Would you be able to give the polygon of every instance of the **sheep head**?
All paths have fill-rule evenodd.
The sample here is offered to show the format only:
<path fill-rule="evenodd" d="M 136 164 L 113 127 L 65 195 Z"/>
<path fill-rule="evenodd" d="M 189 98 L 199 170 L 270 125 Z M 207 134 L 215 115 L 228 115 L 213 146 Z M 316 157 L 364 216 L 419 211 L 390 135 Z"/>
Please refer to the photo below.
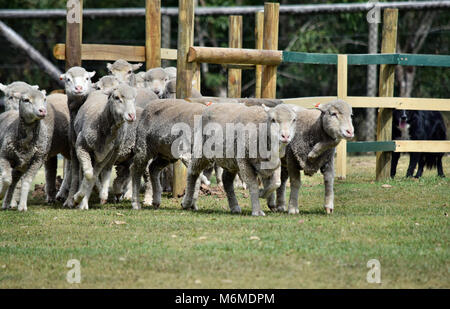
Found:
<path fill-rule="evenodd" d="M 42 119 L 47 115 L 47 107 L 46 94 L 45 90 L 40 91 L 38 90 L 31 90 L 30 92 L 24 93 L 20 96 L 19 107 L 19 112 L 20 116 L 25 122 L 29 124 Z"/>
<path fill-rule="evenodd" d="M 124 83 L 128 83 L 130 77 L 133 73 L 135 71 L 139 69 L 142 65 L 142 63 L 135 64 L 131 64 L 123 59 L 119 59 L 112 64 L 110 63 L 107 64 L 107 68 L 110 74 L 114 75 L 119 81 Z"/>
<path fill-rule="evenodd" d="M 153 91 L 159 98 L 162 98 L 166 84 L 169 80 L 169 76 L 168 74 L 164 69 L 160 68 L 153 68 L 146 72 L 144 77 L 145 81 L 146 87 Z"/>
<path fill-rule="evenodd" d="M 136 109 L 135 102 L 137 93 L 134 88 L 126 84 L 121 83 L 117 88 L 110 90 L 108 96 L 108 100 L 110 107 L 115 119 L 130 122 L 136 121 Z"/>
<path fill-rule="evenodd" d="M 268 116 L 268 120 L 272 134 L 276 133 L 275 136 L 278 136 L 279 142 L 283 144 L 287 144 L 291 141 L 295 134 L 295 127 L 297 119 L 297 116 L 293 109 L 287 105 L 281 104 L 273 108 L 270 108 L 264 105 L 263 106 Z"/>
<path fill-rule="evenodd" d="M 91 72 L 86 71 L 83 67 L 73 67 L 66 72 L 66 73 L 61 75 L 59 79 L 64 80 L 66 93 L 73 96 L 87 96 L 91 91 L 93 87 L 92 83 L 91 78 L 95 76 L 96 72 L 95 71 Z"/>
<path fill-rule="evenodd" d="M 354 137 L 354 128 L 352 122 L 352 109 L 349 104 L 342 100 L 336 100 L 325 104 L 321 104 L 317 107 L 322 113 L 322 124 L 325 131 L 329 136 L 335 139 L 350 139 Z"/>

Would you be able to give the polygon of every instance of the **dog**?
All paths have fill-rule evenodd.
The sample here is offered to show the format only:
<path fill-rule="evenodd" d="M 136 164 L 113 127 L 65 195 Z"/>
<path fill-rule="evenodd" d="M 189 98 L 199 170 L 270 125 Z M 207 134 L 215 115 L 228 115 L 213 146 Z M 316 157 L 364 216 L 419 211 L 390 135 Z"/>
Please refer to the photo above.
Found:
<path fill-rule="evenodd" d="M 441 113 L 436 111 L 417 111 L 395 110 L 393 114 L 392 135 L 393 140 L 446 140 L 446 126 Z M 406 175 L 406 177 L 412 177 L 418 164 L 418 169 L 415 178 L 421 178 L 425 166 L 430 169 L 437 167 L 438 176 L 445 177 L 442 165 L 442 158 L 445 153 L 422 153 L 412 152 L 410 155 L 410 160 Z M 392 156 L 391 173 L 393 179 L 395 176 L 400 153 L 393 152 Z"/>

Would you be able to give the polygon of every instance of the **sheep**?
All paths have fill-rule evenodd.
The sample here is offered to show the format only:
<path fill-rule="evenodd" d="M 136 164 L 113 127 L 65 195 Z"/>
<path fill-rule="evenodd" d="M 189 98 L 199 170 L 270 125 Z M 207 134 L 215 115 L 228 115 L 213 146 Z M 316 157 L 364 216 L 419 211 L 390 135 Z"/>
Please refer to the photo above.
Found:
<path fill-rule="evenodd" d="M 325 104 L 321 104 L 315 109 L 308 109 L 296 108 L 298 120 L 296 127 L 296 132 L 294 137 L 287 147 L 285 157 L 282 161 L 281 184 L 276 193 L 277 198 L 276 207 L 278 211 L 286 211 L 285 196 L 286 183 L 289 177 L 291 186 L 291 190 L 288 210 L 289 214 L 298 214 L 298 192 L 301 185 L 300 170 L 304 171 L 305 175 L 311 176 L 320 169 L 324 177 L 325 191 L 325 198 L 324 207 L 327 213 L 332 213 L 334 208 L 334 194 L 333 190 L 334 182 L 334 158 L 335 148 L 342 139 L 350 139 L 354 137 L 354 129 L 352 123 L 352 109 L 349 104 L 341 100 L 336 100 Z"/>
<path fill-rule="evenodd" d="M 135 153 L 131 167 L 132 183 L 132 203 L 133 209 L 140 209 L 139 191 L 141 178 L 150 160 L 152 160 L 149 167 L 153 194 L 152 201 L 148 200 L 144 201 L 146 205 L 152 204 L 154 207 L 159 208 L 161 201 L 161 194 L 160 173 L 168 164 L 176 162 L 179 158 L 174 155 L 171 150 L 172 144 L 177 138 L 171 132 L 173 126 L 178 123 L 185 123 L 192 127 L 194 124 L 194 117 L 201 115 L 206 106 L 201 104 L 192 103 L 182 100 L 172 99 L 170 100 L 157 100 L 153 101 L 146 106 L 139 121 L 136 137 Z M 188 163 L 182 158 L 185 164 Z"/>
<path fill-rule="evenodd" d="M 126 84 L 121 84 L 115 89 L 111 90 L 109 94 L 107 95 L 99 91 L 92 93 L 80 109 L 75 120 L 74 128 L 77 136 L 76 145 L 76 153 L 81 166 L 83 177 L 82 182 L 78 191 L 74 197 L 75 204 L 79 205 L 79 209 L 89 209 L 88 203 L 89 198 L 96 180 L 104 170 L 106 175 L 102 175 L 102 188 L 108 187 L 107 183 L 110 178 L 111 169 L 117 158 L 122 144 L 124 142 L 128 127 L 128 124 L 136 120 L 136 110 L 135 106 L 136 90 Z"/>
<path fill-rule="evenodd" d="M 161 98 L 168 99 L 175 99 L 176 97 L 176 79 L 170 79 L 166 84 L 162 95 Z M 204 97 L 201 94 L 197 89 L 193 88 L 192 89 L 190 101 L 195 101 L 197 100 L 192 100 L 192 98 L 199 99 L 197 103 L 202 103 L 205 101 L 199 100 Z"/>
<path fill-rule="evenodd" d="M 50 117 L 53 120 L 47 125 L 51 126 L 51 134 L 49 136 L 50 147 L 47 153 L 45 168 L 47 203 L 54 203 L 58 195 L 61 197 L 67 194 L 71 176 L 70 167 L 70 143 L 69 136 L 70 118 L 66 95 L 62 94 L 52 94 L 47 97 L 47 108 L 48 116 L 44 122 L 49 122 Z M 57 196 L 56 185 L 56 179 L 58 158 L 56 156 L 60 154 L 67 159 L 64 174 L 65 176 Z"/>
<path fill-rule="evenodd" d="M 81 67 L 73 67 L 64 74 L 62 74 L 60 78 L 65 82 L 65 89 L 67 97 L 67 102 L 69 110 L 70 120 L 69 136 L 71 171 L 70 187 L 68 195 L 64 203 L 64 207 L 72 208 L 74 206 L 73 195 L 77 192 L 79 183 L 79 163 L 75 149 L 75 145 L 77 138 L 74 128 L 75 119 L 80 108 L 84 103 L 93 89 L 91 78 L 95 76 L 96 72 L 89 72 Z"/>
<path fill-rule="evenodd" d="M 280 184 L 277 178 L 280 168 L 280 145 L 282 151 L 292 139 L 295 133 L 296 114 L 292 108 L 286 105 L 279 105 L 274 108 L 256 106 L 248 107 L 243 104 L 215 104 L 205 109 L 202 115 L 204 149 L 209 141 L 207 128 L 212 128 L 214 132 L 215 141 L 213 145 L 215 150 L 208 153 L 195 154 L 188 169 L 186 192 L 182 204 L 184 209 L 197 209 L 196 202 L 199 184 L 197 180 L 201 171 L 214 163 L 223 168 L 223 183 L 227 196 L 229 206 L 232 213 L 241 213 L 234 191 L 233 182 L 238 172 L 249 188 L 251 199 L 253 216 L 264 216 L 265 214 L 261 209 L 259 197 L 268 198 L 277 188 Z M 258 177 L 262 177 L 265 189 L 260 192 L 258 186 Z M 261 145 L 269 146 L 268 151 L 264 153 Z M 256 144 L 259 144 L 259 152 L 256 151 Z M 260 134 L 265 134 L 267 138 L 262 138 Z M 243 131 L 237 128 L 244 127 Z M 237 146 L 238 151 L 233 150 Z"/>
<path fill-rule="evenodd" d="M 114 75 L 109 75 L 102 77 L 99 81 L 93 84 L 93 88 L 97 90 L 107 91 L 111 89 L 116 88 L 120 83 L 119 79 Z"/>
<path fill-rule="evenodd" d="M 4 197 L 2 208 L 6 209 L 10 208 L 15 188 L 19 180 L 21 180 L 20 199 L 18 207 L 18 211 L 27 211 L 27 199 L 32 180 L 37 172 L 44 162 L 50 145 L 50 140 L 52 128 L 53 115 L 48 114 L 45 91 L 33 90 L 22 95 L 19 101 L 19 112 L 12 110 L 8 116 L 10 122 L 4 133 L 0 151 L 0 168 L 2 172 L 0 187 L 0 198 Z"/>
<path fill-rule="evenodd" d="M 0 89 L 5 95 L 5 111 L 14 110 L 19 110 L 19 102 L 21 94 L 28 91 L 33 90 L 38 90 L 40 86 L 32 86 L 24 82 L 18 81 L 12 83 L 8 85 L 4 85 L 0 83 Z"/>
<path fill-rule="evenodd" d="M 132 75 L 134 75 L 133 72 L 139 69 L 143 64 L 141 63 L 135 64 L 131 64 L 125 60 L 121 59 L 116 60 L 113 64 L 109 63 L 107 64 L 107 68 L 110 74 L 116 76 L 116 77 L 120 82 L 125 83 L 129 83 L 129 80 Z"/>
<path fill-rule="evenodd" d="M 162 68 L 158 67 L 159 68 L 153 68 L 147 71 L 144 78 L 146 87 L 153 91 L 159 98 L 162 98 L 166 84 L 169 80 L 169 76 L 167 72 Z"/>

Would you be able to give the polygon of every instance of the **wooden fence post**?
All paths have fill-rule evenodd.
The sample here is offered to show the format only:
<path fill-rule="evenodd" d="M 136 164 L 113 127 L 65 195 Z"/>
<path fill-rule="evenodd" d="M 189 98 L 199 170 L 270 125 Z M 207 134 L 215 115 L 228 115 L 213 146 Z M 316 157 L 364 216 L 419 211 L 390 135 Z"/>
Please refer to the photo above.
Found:
<path fill-rule="evenodd" d="M 338 55 L 337 74 L 337 95 L 338 99 L 346 100 L 347 94 L 348 69 L 347 55 Z M 336 149 L 336 176 L 340 179 L 346 179 L 347 146 L 347 142 L 344 138 L 338 145 Z"/>
<path fill-rule="evenodd" d="M 178 42 L 177 71 L 176 96 L 179 100 L 191 97 L 192 87 L 192 82 L 195 65 L 195 63 L 189 63 L 187 58 L 189 49 L 193 44 L 194 40 L 194 0 L 179 0 L 178 34 Z M 174 165 L 173 190 L 173 197 L 178 197 L 183 194 L 186 184 L 186 169 L 180 161 L 177 161 Z"/>
<path fill-rule="evenodd" d="M 279 10 L 279 3 L 265 3 L 264 8 L 264 33 L 263 35 L 264 39 L 263 48 L 270 50 L 278 50 Z M 278 66 L 265 66 L 263 70 L 262 79 L 262 89 L 261 98 L 276 98 L 277 67 Z"/>
<path fill-rule="evenodd" d="M 382 40 L 381 53 L 395 53 L 396 49 L 397 35 L 398 11 L 397 9 L 385 9 L 384 13 L 383 22 Z M 394 93 L 395 69 L 395 65 L 380 65 L 379 90 L 379 97 L 393 97 Z M 388 141 L 392 140 L 392 109 L 383 108 L 379 108 L 377 122 L 377 141 Z M 386 179 L 390 177 L 391 157 L 391 152 L 377 152 L 376 157 L 376 180 L 378 181 Z"/>
<path fill-rule="evenodd" d="M 242 16 L 235 16 L 233 15 L 229 17 L 229 48 L 242 48 L 243 34 L 242 32 L 243 30 Z M 228 69 L 228 93 L 227 97 L 232 98 L 241 98 L 242 80 L 242 69 Z"/>
<path fill-rule="evenodd" d="M 145 46 L 146 70 L 157 67 L 161 67 L 161 0 L 146 0 L 146 37 Z"/>
<path fill-rule="evenodd" d="M 255 49 L 259 49 L 259 50 L 263 49 L 263 45 L 264 23 L 264 12 L 262 11 L 256 13 L 255 18 Z M 261 98 L 262 76 L 263 65 L 256 65 L 255 72 L 255 98 Z"/>
<path fill-rule="evenodd" d="M 76 0 L 74 1 L 67 1 L 66 34 L 66 47 L 65 51 L 66 67 L 66 71 L 75 66 L 81 66 L 82 60 L 82 35 L 83 13 L 83 0 Z"/>

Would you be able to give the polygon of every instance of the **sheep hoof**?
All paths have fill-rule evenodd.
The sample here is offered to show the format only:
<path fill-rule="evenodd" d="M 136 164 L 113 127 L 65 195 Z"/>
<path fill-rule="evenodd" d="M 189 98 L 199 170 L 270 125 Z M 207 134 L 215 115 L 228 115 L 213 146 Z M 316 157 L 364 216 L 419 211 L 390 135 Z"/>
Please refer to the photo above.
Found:
<path fill-rule="evenodd" d="M 299 214 L 299 209 L 297 208 L 289 208 L 288 213 L 293 215 L 298 214 Z"/>
<path fill-rule="evenodd" d="M 328 214 L 332 214 L 333 213 L 333 209 L 331 208 L 325 207 L 326 213 Z"/>
<path fill-rule="evenodd" d="M 63 208 L 70 208 L 68 209 L 74 208 L 74 204 L 72 199 L 67 198 L 64 204 L 63 203 Z"/>
<path fill-rule="evenodd" d="M 240 207 L 241 206 L 236 205 L 238 206 L 236 206 L 232 208 L 231 209 L 231 213 L 236 214 L 240 214 L 242 211 Z"/>
<path fill-rule="evenodd" d="M 26 212 L 27 210 L 27 206 L 19 206 L 18 209 L 19 212 Z"/>
<path fill-rule="evenodd" d="M 101 205 L 103 205 L 107 204 L 107 200 L 105 199 L 101 199 L 100 202 Z"/>
<path fill-rule="evenodd" d="M 160 207 L 160 203 L 152 203 L 152 207 L 154 207 L 154 209 L 159 209 Z"/>
<path fill-rule="evenodd" d="M 276 209 L 276 211 L 281 212 L 286 212 L 287 210 L 285 206 L 277 206 Z"/>
<path fill-rule="evenodd" d="M 252 216 L 265 216 L 265 213 L 261 210 L 257 211 L 253 211 L 252 213 Z"/>
<path fill-rule="evenodd" d="M 144 198 L 143 203 L 145 207 L 149 207 L 152 206 L 153 202 L 153 199 L 151 198 Z"/>
<path fill-rule="evenodd" d="M 138 204 L 140 203 L 134 202 L 132 204 L 132 209 L 135 210 L 140 210 L 141 208 L 142 207 Z"/>

